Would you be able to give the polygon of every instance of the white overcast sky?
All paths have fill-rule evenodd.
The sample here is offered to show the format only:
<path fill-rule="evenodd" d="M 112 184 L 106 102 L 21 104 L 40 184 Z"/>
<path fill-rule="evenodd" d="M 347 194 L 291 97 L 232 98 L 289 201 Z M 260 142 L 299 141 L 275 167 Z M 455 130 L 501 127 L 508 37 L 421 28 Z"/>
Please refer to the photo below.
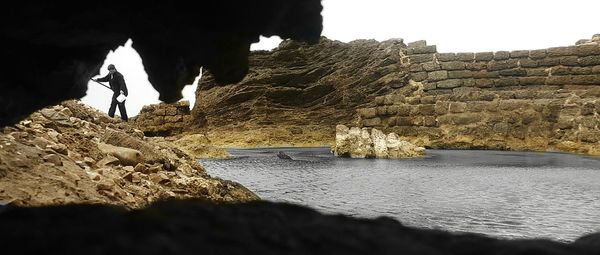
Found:
<path fill-rule="evenodd" d="M 395 38 L 403 38 L 405 42 L 420 40 L 426 40 L 429 45 L 436 45 L 439 52 L 473 52 L 528 49 L 539 49 L 560 46 L 573 45 L 578 39 L 589 39 L 595 34 L 600 33 L 600 21 L 598 13 L 600 9 L 600 0 L 412 0 L 408 1 L 396 0 L 323 0 L 324 36 L 336 40 L 347 42 L 357 39 L 375 39 L 379 41 Z M 130 94 L 127 103 L 127 109 L 130 116 L 136 115 L 144 104 L 158 103 L 158 94 L 149 84 L 138 54 L 132 49 L 130 40 L 126 45 L 109 54 L 101 70 L 101 76 L 107 73 L 106 66 L 112 62 L 126 79 Z M 103 111 L 107 111 L 111 98 L 110 91 L 90 82 L 87 96 L 82 101 Z M 276 37 L 262 39 L 260 43 L 252 45 L 252 49 L 273 49 L 281 41 Z M 194 86 L 187 86 L 184 90 L 184 98 L 193 102 Z"/>

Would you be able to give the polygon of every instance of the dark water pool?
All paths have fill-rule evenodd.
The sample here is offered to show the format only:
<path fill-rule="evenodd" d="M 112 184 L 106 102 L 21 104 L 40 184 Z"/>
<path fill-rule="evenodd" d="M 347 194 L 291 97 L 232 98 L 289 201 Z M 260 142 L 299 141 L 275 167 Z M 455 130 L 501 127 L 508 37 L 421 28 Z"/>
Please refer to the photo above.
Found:
<path fill-rule="evenodd" d="M 329 148 L 282 148 L 272 149 L 230 150 L 235 159 L 202 161 L 209 174 L 239 182 L 255 192 L 263 199 L 291 202 L 310 206 L 327 213 L 340 213 L 362 217 L 391 216 L 408 225 L 457 231 L 478 232 L 498 237 L 515 238 L 531 238 L 540 237 L 569 241 L 587 233 L 600 231 L 600 160 L 596 158 L 556 153 L 438 150 L 428 150 L 425 158 L 404 160 L 364 159 L 345 159 L 333 157 L 329 152 Z M 291 156 L 294 160 L 282 160 L 275 155 L 281 150 Z"/>

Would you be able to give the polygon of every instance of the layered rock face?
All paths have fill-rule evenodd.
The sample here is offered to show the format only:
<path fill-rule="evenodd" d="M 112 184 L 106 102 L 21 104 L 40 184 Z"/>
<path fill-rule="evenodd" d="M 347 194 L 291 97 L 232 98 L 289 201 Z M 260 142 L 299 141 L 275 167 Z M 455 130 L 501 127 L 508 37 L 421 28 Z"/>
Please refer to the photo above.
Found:
<path fill-rule="evenodd" d="M 89 79 L 96 74 L 107 54 L 131 38 L 135 49 L 140 54 L 150 82 L 160 94 L 159 99 L 169 103 L 182 99 L 181 91 L 184 86 L 193 82 L 201 65 L 211 70 L 220 85 L 240 81 L 248 71 L 248 57 L 250 45 L 259 41 L 259 36 L 277 36 L 316 43 L 322 31 L 321 0 L 263 0 L 257 1 L 235 0 L 205 2 L 152 2 L 124 1 L 92 2 L 85 5 L 77 5 L 67 2 L 15 1 L 0 17 L 0 39 L 4 45 L 0 55 L 6 63 L 3 68 L 4 75 L 0 77 L 0 126 L 14 124 L 36 110 L 59 103 L 64 100 L 84 97 Z"/>
<path fill-rule="evenodd" d="M 386 135 L 381 131 L 374 128 L 370 131 L 366 128 L 361 129 L 356 127 L 349 128 L 344 125 L 338 125 L 336 128 L 336 142 L 332 150 L 336 156 L 358 158 L 389 158 L 393 159 L 417 157 L 425 155 L 425 149 L 405 141 L 400 140 L 397 134 L 391 133 Z"/>
<path fill-rule="evenodd" d="M 198 87 L 196 104 L 192 113 L 196 119 L 205 119 L 206 126 L 215 127 L 239 123 L 263 125 L 309 125 L 314 124 L 327 127 L 332 135 L 335 127 L 338 123 L 346 123 L 351 121 L 356 108 L 374 100 L 375 96 L 388 94 L 396 86 L 406 82 L 408 70 L 403 69 L 400 63 L 402 50 L 405 46 L 401 40 L 392 40 L 381 43 L 371 40 L 359 40 L 348 44 L 322 38 L 320 42 L 314 46 L 288 41 L 282 42 L 280 46 L 272 51 L 255 51 L 250 56 L 250 72 L 240 83 L 215 88 L 216 82 L 209 72 L 205 73 Z"/>
<path fill-rule="evenodd" d="M 219 202 L 234 202 L 256 200 L 257 196 L 239 184 L 209 177 L 194 157 L 183 152 L 161 137 L 149 138 L 144 136 L 143 132 L 80 103 L 75 101 L 67 101 L 59 105 L 39 110 L 15 126 L 0 128 L 0 204 L 8 204 L 25 206 L 50 205 L 76 203 L 98 203 L 122 205 L 131 208 L 143 207 L 156 200 L 171 198 L 199 198 Z"/>
<path fill-rule="evenodd" d="M 172 104 L 160 103 L 161 104 L 146 105 L 142 108 L 139 114 L 129 120 L 134 126 L 143 131 L 146 136 L 167 136 L 179 134 L 186 130 L 189 126 L 193 125 L 194 120 L 191 115 L 189 101 L 180 101 Z"/>
<path fill-rule="evenodd" d="M 582 40 L 576 45 L 546 49 L 467 53 L 438 53 L 435 46 L 422 41 L 405 44 L 400 39 L 381 42 L 361 40 L 349 43 L 336 42 L 323 38 L 320 43 L 312 46 L 285 41 L 271 52 L 253 52 L 250 58 L 252 68 L 250 74 L 240 83 L 222 87 L 214 87 L 214 81 L 208 74 L 198 88 L 196 106 L 193 115 L 211 128 L 230 125 L 247 125 L 264 126 L 275 125 L 317 126 L 332 138 L 336 124 L 380 129 L 386 133 L 395 132 L 402 139 L 418 145 L 433 148 L 462 148 L 557 151 L 599 154 L 598 145 L 600 138 L 600 35 L 588 40 Z"/>
<path fill-rule="evenodd" d="M 577 45 L 537 50 L 485 52 L 479 53 L 436 53 L 436 47 L 418 43 L 406 48 L 403 63 L 407 64 L 410 75 L 408 85 L 385 96 L 377 97 L 372 107 L 358 109 L 359 121 L 363 126 L 379 128 L 387 132 L 396 132 L 403 138 L 422 146 L 437 148 L 472 148 L 577 152 L 598 155 L 600 151 L 600 42 L 591 40 Z"/>

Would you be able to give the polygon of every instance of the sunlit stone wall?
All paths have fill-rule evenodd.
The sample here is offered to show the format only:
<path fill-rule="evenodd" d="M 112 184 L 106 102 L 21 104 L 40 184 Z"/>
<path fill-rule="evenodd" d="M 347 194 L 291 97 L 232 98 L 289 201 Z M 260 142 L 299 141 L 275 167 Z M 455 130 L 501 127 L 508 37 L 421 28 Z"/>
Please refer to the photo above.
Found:
<path fill-rule="evenodd" d="M 596 35 L 592 40 L 579 41 L 577 45 L 544 49 L 469 53 L 438 53 L 434 45 L 426 45 L 425 41 L 409 43 L 403 53 L 402 63 L 409 69 L 410 80 L 408 84 L 385 96 L 376 97 L 373 107 L 357 109 L 358 121 L 363 127 L 374 127 L 393 132 L 418 145 L 434 148 L 469 148 L 531 150 L 550 151 L 555 150 L 594 154 L 600 154 L 600 36 Z"/>

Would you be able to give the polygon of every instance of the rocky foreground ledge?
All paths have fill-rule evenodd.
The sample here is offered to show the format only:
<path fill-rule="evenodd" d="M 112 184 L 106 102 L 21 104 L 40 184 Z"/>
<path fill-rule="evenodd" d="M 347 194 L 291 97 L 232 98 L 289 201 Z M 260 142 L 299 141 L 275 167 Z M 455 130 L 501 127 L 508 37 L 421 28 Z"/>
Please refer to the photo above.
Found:
<path fill-rule="evenodd" d="M 238 202 L 259 199 L 256 195 L 239 184 L 208 176 L 205 171 L 195 158 L 179 149 L 172 143 L 161 137 L 145 138 L 143 132 L 80 103 L 76 101 L 67 101 L 59 105 L 43 109 L 34 113 L 17 125 L 0 129 L 0 204 L 11 204 L 23 206 L 32 206 L 77 203 L 96 203 L 120 205 L 130 208 L 138 208 L 143 207 L 154 201 L 171 198 L 202 198 L 210 201 L 225 202 Z"/>
<path fill-rule="evenodd" d="M 12 207 L 0 209 L 0 229 L 11 231 L 0 231 L 3 250 L 16 251 L 20 254 L 216 254 L 423 254 L 577 254 L 600 254 L 600 234 L 585 236 L 571 243 L 561 243 L 548 240 L 502 240 L 475 234 L 458 234 L 435 230 L 418 229 L 405 226 L 391 218 L 361 219 L 338 215 L 325 215 L 311 209 L 294 205 L 261 201 L 241 204 L 230 204 L 220 205 L 191 200 L 156 203 L 146 209 L 129 211 L 122 208 L 103 205 L 77 205 L 31 208 Z"/>
<path fill-rule="evenodd" d="M 409 142 L 401 140 L 399 136 L 395 133 L 384 134 L 383 132 L 377 129 L 360 128 L 356 127 L 349 128 L 344 125 L 336 125 L 336 136 L 335 145 L 332 150 L 336 156 L 342 157 L 361 158 L 385 158 L 394 159 L 418 157 L 425 155 L 425 148 L 417 146 Z"/>

